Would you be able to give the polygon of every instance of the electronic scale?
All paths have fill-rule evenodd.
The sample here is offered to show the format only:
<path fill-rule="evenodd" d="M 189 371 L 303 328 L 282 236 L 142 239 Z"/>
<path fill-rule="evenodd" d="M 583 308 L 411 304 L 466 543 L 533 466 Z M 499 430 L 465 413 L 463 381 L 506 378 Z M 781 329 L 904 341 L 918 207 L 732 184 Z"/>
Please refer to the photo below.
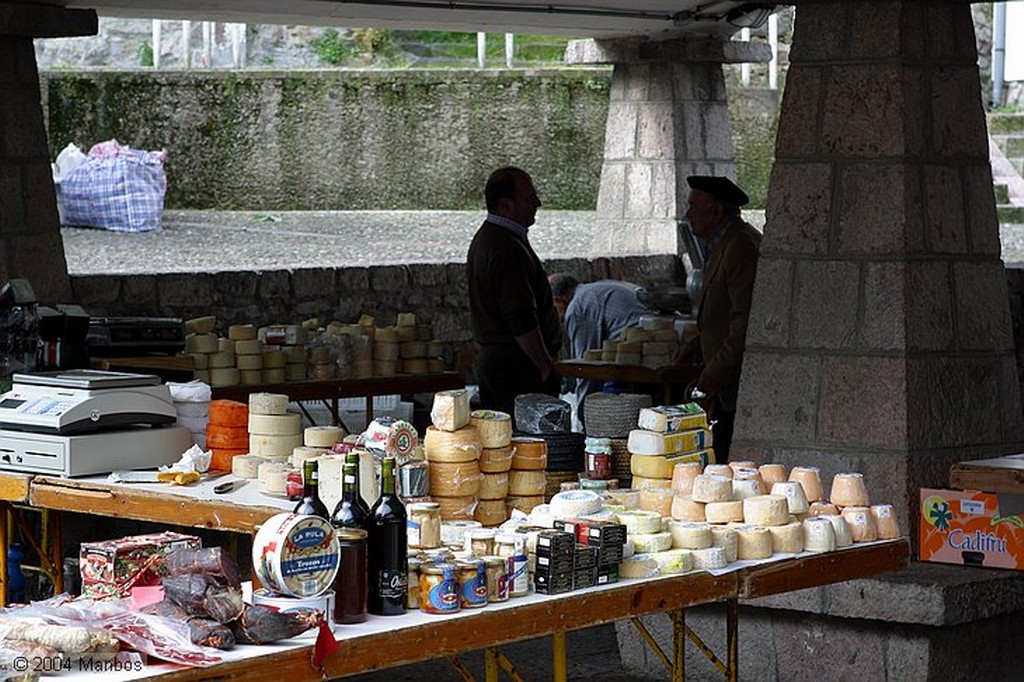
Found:
<path fill-rule="evenodd" d="M 106 473 L 118 469 L 149 468 L 175 462 L 194 443 L 187 427 L 175 426 L 176 413 L 168 387 L 155 375 L 89 370 L 66 370 L 54 372 L 14 374 L 12 389 L 0 397 L 0 468 L 28 472 L 72 476 Z"/>

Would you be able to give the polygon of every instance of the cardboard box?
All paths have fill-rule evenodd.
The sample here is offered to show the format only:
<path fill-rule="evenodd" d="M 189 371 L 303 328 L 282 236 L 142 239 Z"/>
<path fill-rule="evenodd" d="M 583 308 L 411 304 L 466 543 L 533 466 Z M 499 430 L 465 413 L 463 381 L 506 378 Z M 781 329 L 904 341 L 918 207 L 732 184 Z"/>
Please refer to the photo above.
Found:
<path fill-rule="evenodd" d="M 925 561 L 984 567 L 1024 570 L 1024 495 L 997 494 L 968 490 L 925 489 L 920 490 L 919 539 L 919 559 Z"/>
<path fill-rule="evenodd" d="M 84 596 L 99 599 L 111 597 L 129 597 L 132 587 L 138 586 L 159 585 L 163 574 L 161 558 L 179 548 L 197 549 L 201 548 L 201 540 L 195 536 L 168 531 L 154 534 L 133 536 L 107 541 L 82 543 L 80 551 L 80 566 Z"/>

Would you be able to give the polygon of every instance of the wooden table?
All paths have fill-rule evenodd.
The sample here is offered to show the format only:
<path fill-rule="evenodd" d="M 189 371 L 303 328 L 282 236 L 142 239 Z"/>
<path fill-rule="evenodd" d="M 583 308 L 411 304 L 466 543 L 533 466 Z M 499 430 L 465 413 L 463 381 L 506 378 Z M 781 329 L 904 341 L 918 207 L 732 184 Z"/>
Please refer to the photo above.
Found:
<path fill-rule="evenodd" d="M 628 618 L 638 622 L 639 616 L 668 611 L 673 621 L 672 655 L 655 649 L 676 681 L 685 678 L 683 647 L 687 637 L 700 641 L 685 625 L 684 612 L 689 607 L 718 602 L 727 603 L 727 653 L 723 662 L 701 641 L 699 645 L 730 681 L 738 678 L 738 600 L 747 599 L 875 575 L 904 568 L 909 563 L 909 541 L 905 539 L 872 543 L 823 554 L 804 554 L 713 573 L 699 572 L 641 580 L 630 580 L 556 596 L 534 595 L 449 616 L 430 616 L 416 611 L 394 618 L 372 617 L 366 625 L 338 626 L 335 634 L 342 646 L 324 662 L 324 673 L 329 679 L 442 657 L 457 659 L 459 653 L 484 648 L 487 681 L 498 680 L 499 668 L 513 671 L 512 664 L 496 649 L 501 645 L 550 634 L 553 642 L 553 680 L 564 681 L 567 677 L 565 632 Z M 111 675 L 104 679 L 133 679 L 147 677 L 169 682 L 215 679 L 221 680 L 313 682 L 322 678 L 311 662 L 310 645 L 241 648 L 224 656 L 226 661 L 211 668 L 182 669 L 166 664 L 151 665 L 140 675 L 122 677 Z"/>
<path fill-rule="evenodd" d="M 212 388 L 213 399 L 229 399 L 247 403 L 250 393 L 266 392 L 284 394 L 301 405 L 302 401 L 316 401 L 324 403 L 330 411 L 335 424 L 340 422 L 338 402 L 341 398 L 365 396 L 367 421 L 373 419 L 373 396 L 435 392 L 465 387 L 465 379 L 459 372 L 446 371 L 441 373 L 421 375 L 402 374 L 391 377 L 373 377 L 361 379 L 304 381 L 251 385 L 240 385 Z M 313 422 L 307 412 L 305 416 Z"/>
<path fill-rule="evenodd" d="M 1024 453 L 998 458 L 963 462 L 952 465 L 950 473 L 950 487 L 958 489 L 983 491 L 993 493 L 1024 493 Z"/>
<path fill-rule="evenodd" d="M 686 401 L 681 389 L 699 376 L 699 369 L 692 366 L 670 366 L 655 368 L 637 365 L 621 365 L 610 362 L 573 359 L 556 362 L 555 366 L 560 376 L 595 381 L 615 381 L 627 384 L 632 388 L 643 386 L 661 386 L 663 404 L 673 404 L 673 396 L 679 401 Z M 674 386 L 680 388 L 678 392 L 673 391 Z"/>
<path fill-rule="evenodd" d="M 8 531 L 9 519 L 16 518 L 12 515 L 14 511 L 13 505 L 27 503 L 32 475 L 13 472 L 0 471 L 0 607 L 6 606 L 7 576 L 7 553 L 9 542 Z"/>

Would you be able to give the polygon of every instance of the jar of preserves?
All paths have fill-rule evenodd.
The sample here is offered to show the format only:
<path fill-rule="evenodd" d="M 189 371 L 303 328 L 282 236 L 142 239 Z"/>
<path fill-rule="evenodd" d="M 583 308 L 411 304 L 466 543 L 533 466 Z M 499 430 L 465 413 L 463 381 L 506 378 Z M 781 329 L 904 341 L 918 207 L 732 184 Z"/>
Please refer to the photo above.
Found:
<path fill-rule="evenodd" d="M 480 557 L 495 554 L 494 540 L 497 533 L 494 529 L 480 528 L 467 530 L 465 544 L 465 549 L 471 551 L 475 556 Z"/>
<path fill-rule="evenodd" d="M 419 558 L 411 557 L 407 559 L 408 573 L 406 607 L 407 610 L 419 609 L 419 592 L 420 588 L 419 573 L 422 562 Z"/>
<path fill-rule="evenodd" d="M 508 597 L 508 585 L 507 581 L 509 560 L 507 558 L 494 555 L 484 557 L 485 568 L 487 581 L 487 602 L 500 602 L 507 601 Z"/>
<path fill-rule="evenodd" d="M 488 601 L 488 593 L 485 563 L 483 559 L 476 559 L 457 563 L 460 594 L 460 608 L 475 608 L 485 606 Z"/>
<path fill-rule="evenodd" d="M 407 509 L 408 513 L 408 543 L 410 547 L 429 549 L 441 547 L 441 523 L 440 504 L 433 502 L 423 502 L 409 505 Z"/>
<path fill-rule="evenodd" d="M 610 478 L 612 469 L 612 454 L 611 439 L 590 437 L 585 439 L 585 470 L 587 479 L 601 480 Z"/>
<path fill-rule="evenodd" d="M 420 587 L 419 602 L 419 609 L 425 613 L 438 614 L 448 614 L 458 612 L 460 608 L 459 587 L 455 564 L 445 562 L 436 564 L 423 564 L 420 568 L 419 583 Z"/>
<path fill-rule="evenodd" d="M 335 623 L 344 624 L 361 623 L 367 621 L 368 593 L 368 572 L 367 531 L 355 528 L 341 528 L 336 530 L 339 547 L 339 568 L 333 586 L 336 597 L 333 619 Z"/>

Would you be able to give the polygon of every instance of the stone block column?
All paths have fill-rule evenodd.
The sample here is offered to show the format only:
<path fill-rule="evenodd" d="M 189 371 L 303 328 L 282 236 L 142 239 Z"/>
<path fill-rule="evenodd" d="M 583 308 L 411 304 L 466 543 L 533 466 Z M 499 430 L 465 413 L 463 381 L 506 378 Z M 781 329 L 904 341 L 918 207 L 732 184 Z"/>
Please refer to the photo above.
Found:
<path fill-rule="evenodd" d="M 97 24 L 95 12 L 31 4 L 0 3 L 0 85 L 3 95 L 0 105 L 0 264 L 0 284 L 12 278 L 27 278 L 41 302 L 68 302 L 71 293 L 59 224 L 33 44 L 32 38 L 94 34 Z"/>
<path fill-rule="evenodd" d="M 570 42 L 566 58 L 569 63 L 614 63 L 597 211 L 603 229 L 591 252 L 595 255 L 614 255 L 681 252 L 676 220 L 685 214 L 689 191 L 685 177 L 694 174 L 714 174 L 735 177 L 731 131 L 722 63 L 768 61 L 771 53 L 766 45 L 741 43 L 706 38 L 657 42 L 644 38 L 599 41 L 587 40 Z"/>
<path fill-rule="evenodd" d="M 913 537 L 920 486 L 947 486 L 950 463 L 1019 450 L 1024 432 L 1005 277 L 1000 248 L 970 6 L 967 2 L 809 0 L 799 3 L 789 72 L 782 108 L 765 227 L 740 389 L 733 455 L 819 466 L 827 486 L 835 472 L 863 471 L 874 501 L 895 503 L 902 530 Z"/>

